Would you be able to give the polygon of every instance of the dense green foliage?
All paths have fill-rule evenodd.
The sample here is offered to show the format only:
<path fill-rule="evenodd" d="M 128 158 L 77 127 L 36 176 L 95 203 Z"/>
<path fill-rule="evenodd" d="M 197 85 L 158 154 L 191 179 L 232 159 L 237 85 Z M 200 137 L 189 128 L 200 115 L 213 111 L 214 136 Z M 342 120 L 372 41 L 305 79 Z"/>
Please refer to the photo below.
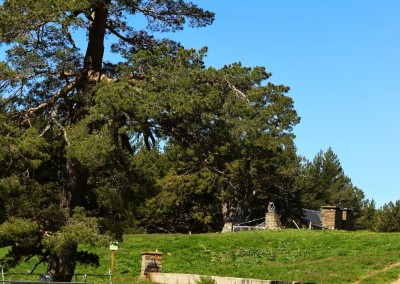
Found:
<path fill-rule="evenodd" d="M 391 202 L 387 203 L 389 204 L 384 204 L 384 206 L 378 210 L 374 216 L 374 218 L 375 222 L 373 227 L 372 227 L 375 231 L 384 232 L 400 232 L 400 200 L 397 200 L 395 203 Z"/>
<path fill-rule="evenodd" d="M 338 158 L 330 147 L 326 152 L 320 151 L 311 162 L 304 163 L 301 173 L 298 178 L 298 185 L 302 190 L 302 202 L 306 208 L 317 209 L 326 204 L 337 205 L 346 208 L 354 208 L 355 206 L 359 207 L 364 197 L 363 191 L 353 186 L 349 177 L 346 176 Z"/>
<path fill-rule="evenodd" d="M 360 283 L 390 283 L 398 278 L 400 271 L 399 267 L 394 266 L 388 270 L 383 270 L 391 265 L 400 263 L 400 233 L 374 233 L 363 231 L 358 232 L 305 230 L 278 230 L 276 231 L 258 231 L 222 234 L 208 234 L 190 235 L 176 234 L 126 235 L 116 254 L 115 263 L 115 272 L 113 276 L 113 283 L 135 283 L 140 273 L 141 261 L 141 252 L 158 250 L 163 253 L 163 273 L 187 273 L 274 280 L 299 281 L 314 283 L 354 283 L 358 280 L 365 279 Z M 106 248 L 96 248 L 95 252 L 100 256 L 101 267 L 95 268 L 78 265 L 76 273 L 106 274 L 110 266 L 110 251 Z M 88 275 L 88 283 L 108 283 L 108 277 L 96 277 Z M 30 268 L 29 264 L 24 264 L 9 272 L 16 271 L 20 272 Z M 46 267 L 41 267 L 38 271 L 43 271 Z"/>

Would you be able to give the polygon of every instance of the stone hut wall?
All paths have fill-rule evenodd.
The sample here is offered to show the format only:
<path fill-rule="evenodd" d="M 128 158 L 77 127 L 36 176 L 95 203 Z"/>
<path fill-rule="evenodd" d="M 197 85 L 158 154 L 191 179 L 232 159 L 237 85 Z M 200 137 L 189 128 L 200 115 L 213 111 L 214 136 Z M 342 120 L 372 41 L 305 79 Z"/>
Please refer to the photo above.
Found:
<path fill-rule="evenodd" d="M 342 214 L 339 207 L 335 206 L 322 206 L 321 208 L 321 212 L 322 226 L 328 229 L 342 229 Z"/>
<path fill-rule="evenodd" d="M 346 230 L 354 230 L 354 219 L 352 209 L 346 208 L 342 209 L 336 206 L 321 206 L 321 212 L 322 226 L 327 229 Z"/>

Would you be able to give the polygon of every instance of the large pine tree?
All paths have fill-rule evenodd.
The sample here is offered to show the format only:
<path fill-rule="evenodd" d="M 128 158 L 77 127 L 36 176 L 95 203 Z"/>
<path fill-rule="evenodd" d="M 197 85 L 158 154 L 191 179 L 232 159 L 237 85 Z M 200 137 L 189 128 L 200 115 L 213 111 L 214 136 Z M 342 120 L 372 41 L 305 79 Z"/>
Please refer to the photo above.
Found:
<path fill-rule="evenodd" d="M 288 87 L 264 83 L 270 76 L 263 67 L 248 68 L 235 63 L 220 69 L 205 68 L 203 61 L 206 49 L 198 51 L 183 49 L 179 44 L 166 39 L 157 39 L 151 33 L 177 31 L 187 26 L 202 27 L 213 23 L 214 14 L 182 0 L 87 0 L 75 1 L 53 0 L 3 0 L 0 6 L 0 42 L 6 50 L 6 61 L 0 63 L 0 191 L 0 222 L 0 245 L 12 247 L 4 262 L 8 266 L 35 255 L 48 266 L 48 273 L 54 274 L 54 280 L 67 281 L 71 279 L 77 261 L 89 256 L 77 250 L 79 243 L 97 244 L 110 238 L 121 238 L 124 228 L 131 225 L 139 205 L 157 193 L 185 189 L 192 196 L 199 196 L 199 210 L 190 214 L 199 213 L 209 200 L 217 200 L 228 209 L 227 218 L 232 218 L 231 209 L 242 210 L 245 216 L 251 216 L 249 204 L 254 201 L 258 210 L 272 198 L 284 204 L 296 199 L 290 189 L 293 178 L 290 161 L 294 156 L 292 127 L 299 121 L 291 100 L 286 94 Z M 139 160 L 143 156 L 143 149 L 153 147 L 161 139 L 175 149 L 174 166 L 155 175 L 148 163 Z M 123 62 L 110 62 L 105 56 L 105 47 L 118 54 Z M 208 187 L 211 174 L 217 175 L 219 187 Z M 208 206 L 205 212 L 215 215 L 214 206 Z M 195 180 L 203 173 L 207 181 Z M 147 26 L 139 29 L 145 19 Z"/>
<path fill-rule="evenodd" d="M 104 57 L 107 37 L 113 40 L 112 51 L 122 54 L 128 63 L 137 51 L 145 49 L 150 50 L 164 41 L 156 39 L 149 33 L 181 30 L 184 26 L 201 27 L 212 23 L 214 14 L 198 7 L 193 3 L 173 0 L 161 1 L 87 0 L 76 1 L 54 0 L 4 0 L 0 6 L 0 42 L 6 50 L 6 61 L 0 63 L 1 150 L 0 159 L 2 165 L 0 173 L 1 202 L 3 206 L 1 211 L 2 231 L 8 231 L 0 235 L 0 244 L 13 246 L 6 260 L 9 265 L 37 253 L 40 261 L 49 263 L 48 272 L 55 275 L 55 280 L 71 280 L 77 258 L 77 245 L 82 242 L 93 243 L 99 241 L 100 233 L 108 233 L 116 238 L 121 237 L 123 224 L 130 212 L 129 208 L 136 202 L 143 176 L 138 176 L 130 157 L 135 150 L 135 135 L 145 137 L 146 143 L 154 139 L 152 133 L 147 124 L 149 118 L 143 113 L 126 113 L 121 110 L 107 109 L 107 113 L 93 110 L 98 100 L 97 92 L 101 85 L 115 83 L 113 89 L 128 88 L 118 80 L 135 80 L 136 74 L 121 71 L 117 64 L 108 62 Z M 143 29 L 134 28 L 141 14 L 147 21 L 147 27 Z"/>

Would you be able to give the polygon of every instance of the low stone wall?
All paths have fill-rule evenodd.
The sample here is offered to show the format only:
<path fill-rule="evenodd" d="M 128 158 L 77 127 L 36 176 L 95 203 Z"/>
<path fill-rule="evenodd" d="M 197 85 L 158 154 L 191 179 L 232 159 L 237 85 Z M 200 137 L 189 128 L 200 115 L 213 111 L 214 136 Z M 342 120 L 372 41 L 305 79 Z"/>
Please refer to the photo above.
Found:
<path fill-rule="evenodd" d="M 149 280 L 156 283 L 167 284 L 196 284 L 199 280 L 201 276 L 199 275 L 189 274 L 167 273 L 150 273 L 147 275 Z M 216 284 L 302 284 L 299 282 L 293 282 L 270 280 L 249 279 L 241 278 L 227 277 L 211 276 L 215 283 Z"/>

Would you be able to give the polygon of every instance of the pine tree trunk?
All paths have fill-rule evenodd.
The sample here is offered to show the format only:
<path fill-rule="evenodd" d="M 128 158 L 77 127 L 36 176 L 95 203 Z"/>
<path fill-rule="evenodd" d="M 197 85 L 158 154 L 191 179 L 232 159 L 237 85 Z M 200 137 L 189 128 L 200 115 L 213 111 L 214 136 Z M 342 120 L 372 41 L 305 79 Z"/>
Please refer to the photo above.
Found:
<path fill-rule="evenodd" d="M 47 273 L 53 276 L 53 281 L 58 282 L 71 282 L 73 277 L 76 264 L 77 246 L 71 246 L 65 250 L 61 256 L 56 255 L 52 256 L 47 269 Z"/>
<path fill-rule="evenodd" d="M 92 7 L 90 18 L 90 22 L 88 30 L 88 44 L 84 60 L 84 70 L 87 72 L 88 80 L 92 82 L 99 80 L 101 75 L 104 52 L 104 42 L 106 31 L 106 26 L 108 14 L 108 6 L 112 0 L 105 0 L 103 1 L 97 1 L 96 6 Z M 73 277 L 76 264 L 77 246 L 70 246 L 60 255 L 53 255 L 48 263 L 47 273 L 53 276 L 53 281 L 60 282 L 71 282 Z M 80 175 L 72 171 L 69 179 L 71 182 L 70 186 L 72 195 L 69 206 L 73 208 L 79 204 L 82 199 L 78 198 L 79 194 L 77 195 L 81 188 L 79 186 L 82 181 Z"/>
<path fill-rule="evenodd" d="M 229 223 L 234 221 L 234 214 L 232 209 L 229 203 L 223 203 L 222 206 L 222 210 L 223 222 L 225 223 Z"/>
<path fill-rule="evenodd" d="M 88 34 L 89 33 L 88 44 L 84 61 L 84 66 L 87 71 L 92 75 L 92 73 L 96 74 L 100 74 L 101 71 L 104 52 L 104 41 L 106 29 L 106 25 L 108 14 L 108 6 L 112 0 L 108 0 L 106 1 L 97 1 L 99 2 L 92 10 L 91 17 Z"/>

